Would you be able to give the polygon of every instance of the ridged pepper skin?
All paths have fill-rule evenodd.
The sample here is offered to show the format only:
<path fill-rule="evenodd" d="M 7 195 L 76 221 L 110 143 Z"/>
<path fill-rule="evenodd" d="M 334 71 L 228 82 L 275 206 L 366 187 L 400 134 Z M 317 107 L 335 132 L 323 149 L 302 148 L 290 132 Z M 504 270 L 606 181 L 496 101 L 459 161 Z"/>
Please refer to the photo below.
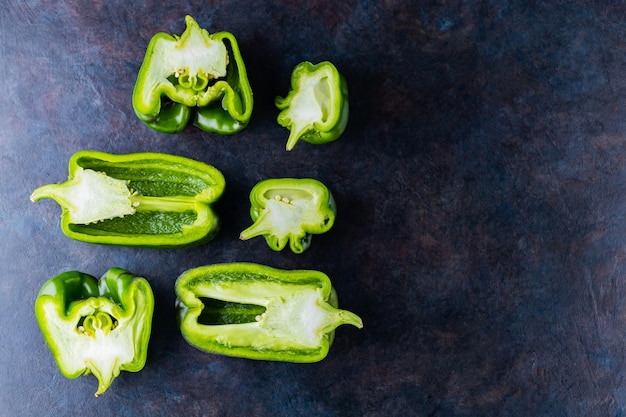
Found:
<path fill-rule="evenodd" d="M 248 263 L 210 265 L 191 269 L 183 273 L 177 280 L 175 286 L 177 301 L 178 320 L 183 337 L 192 346 L 206 352 L 250 359 L 304 363 L 317 362 L 325 358 L 333 341 L 335 329 L 342 324 L 349 324 L 362 329 L 362 320 L 352 312 L 337 309 L 337 295 L 327 275 L 319 271 L 307 270 L 282 270 L 263 265 Z"/>
<path fill-rule="evenodd" d="M 325 61 L 314 65 L 309 62 L 302 62 L 294 68 L 291 78 L 291 88 L 286 97 L 276 97 L 275 104 L 280 111 L 277 118 L 277 122 L 290 131 L 285 150 L 292 150 L 298 141 L 302 140 L 314 144 L 323 144 L 337 140 L 343 133 L 347 125 L 349 111 L 348 88 L 344 77 L 331 62 Z"/>
<path fill-rule="evenodd" d="M 231 33 L 222 31 L 212 34 L 201 28 L 191 16 L 186 16 L 186 29 L 181 36 L 159 33 L 155 34 L 150 41 L 134 87 L 132 102 L 136 115 L 152 129 L 166 133 L 180 133 L 191 119 L 197 127 L 206 131 L 222 134 L 232 134 L 242 130 L 248 123 L 253 109 L 253 97 L 244 62 L 236 39 Z"/>
<path fill-rule="evenodd" d="M 185 247 L 206 242 L 212 239 L 218 232 L 220 221 L 212 206 L 221 196 L 225 187 L 225 180 L 221 172 L 213 166 L 181 156 L 159 153 L 115 154 L 87 150 L 74 153 L 69 162 L 69 178 L 65 183 L 44 185 L 36 189 L 31 196 L 32 202 L 44 198 L 52 198 L 62 206 L 61 227 L 64 234 L 73 239 L 90 243 L 161 248 Z"/>
<path fill-rule="evenodd" d="M 120 268 L 111 268 L 99 280 L 92 276 L 78 271 L 65 272 L 47 281 L 41 288 L 35 302 L 35 315 L 45 341 L 49 347 L 62 375 L 72 379 L 82 375 L 94 374 L 98 381 L 98 388 L 95 395 L 100 397 L 108 388 L 121 371 L 137 372 L 143 369 L 146 362 L 148 346 L 151 331 L 154 302 L 153 293 L 149 284 L 146 280 Z"/>
<path fill-rule="evenodd" d="M 250 193 L 250 199 L 251 203 L 250 214 L 254 223 L 240 234 L 240 240 L 247 240 L 257 236 L 264 236 L 269 247 L 275 251 L 281 251 L 288 243 L 292 252 L 299 254 L 309 248 L 313 234 L 323 234 L 332 228 L 336 215 L 336 205 L 332 194 L 324 184 L 317 180 L 309 178 L 273 178 L 261 181 L 254 186 Z"/>

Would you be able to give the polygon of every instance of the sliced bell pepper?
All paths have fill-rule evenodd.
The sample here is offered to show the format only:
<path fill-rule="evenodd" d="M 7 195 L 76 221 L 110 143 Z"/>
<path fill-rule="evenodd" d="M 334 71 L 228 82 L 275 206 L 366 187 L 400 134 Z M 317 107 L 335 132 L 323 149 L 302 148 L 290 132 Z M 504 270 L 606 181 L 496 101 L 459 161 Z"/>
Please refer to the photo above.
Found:
<path fill-rule="evenodd" d="M 63 184 L 47 184 L 36 189 L 31 196 L 32 202 L 44 198 L 52 198 L 62 206 L 61 229 L 68 237 L 85 242 L 103 244 L 150 247 L 183 247 L 210 241 L 216 234 L 219 227 L 219 220 L 211 205 L 221 197 L 226 182 L 220 171 L 210 165 L 184 157 L 158 153 L 141 153 L 118 155 L 94 151 L 79 151 L 72 156 L 69 162 L 69 179 Z"/>
<path fill-rule="evenodd" d="M 294 362 L 316 362 L 325 358 L 333 341 L 335 329 L 342 324 L 350 324 L 362 329 L 362 320 L 354 313 L 337 308 L 337 296 L 328 276 L 321 272 L 308 270 L 281 270 L 262 265 L 247 263 L 234 263 L 204 266 L 188 270 L 177 279 L 175 286 L 177 298 L 177 317 L 183 337 L 192 346 L 202 351 L 230 356 L 252 359 Z"/>
<path fill-rule="evenodd" d="M 285 98 L 277 97 L 274 103 L 280 111 L 276 121 L 282 126 L 290 130 L 286 146 L 288 151 L 293 149 L 297 142 L 301 139 L 312 144 L 324 144 L 338 139 L 345 130 L 348 120 L 349 106 L 347 82 L 332 63 L 327 61 L 314 65 L 309 62 L 303 62 L 297 65 L 292 73 L 290 90 Z"/>
<path fill-rule="evenodd" d="M 333 226 L 336 213 L 336 206 L 333 196 L 326 186 L 318 180 L 307 178 L 300 179 L 286 178 L 265 179 L 255 185 L 250 193 L 251 208 L 249 212 L 254 223 L 240 234 L 240 239 L 245 240 L 262 235 L 271 249 L 278 251 L 282 250 L 288 242 L 291 250 L 295 253 L 302 253 L 311 245 L 312 234 L 319 234 L 327 232 Z"/>
<path fill-rule="evenodd" d="M 153 36 L 149 44 L 134 87 L 132 102 L 137 116 L 151 128 L 166 133 L 180 133 L 192 118 L 194 124 L 205 131 L 223 134 L 231 134 L 242 130 L 249 122 L 253 105 L 252 91 L 248 80 L 245 66 L 235 37 L 229 32 L 218 32 L 210 35 L 207 30 L 201 29 L 196 21 L 190 16 L 186 16 L 186 29 L 181 36 L 159 33 Z"/>
<path fill-rule="evenodd" d="M 151 332 L 154 298 L 150 285 L 144 278 L 140 278 L 121 268 L 110 268 L 99 281 L 93 276 L 76 271 L 65 272 L 47 281 L 41 288 L 35 302 L 35 314 L 45 341 L 49 347 L 62 374 L 66 377 L 72 379 L 82 375 L 94 374 L 98 381 L 97 397 L 104 393 L 121 371 L 139 372 L 146 363 L 148 344 Z"/>

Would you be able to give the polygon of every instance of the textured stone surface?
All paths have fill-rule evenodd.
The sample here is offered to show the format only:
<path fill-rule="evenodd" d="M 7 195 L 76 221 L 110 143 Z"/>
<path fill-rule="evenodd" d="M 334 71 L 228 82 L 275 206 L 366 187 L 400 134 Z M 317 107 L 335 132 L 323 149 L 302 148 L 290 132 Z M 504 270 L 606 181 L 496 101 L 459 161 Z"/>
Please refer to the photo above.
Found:
<path fill-rule="evenodd" d="M 93 2 L 28 0 L 0 5 L 0 67 L 3 75 L 0 128 L 0 415 L 303 416 L 621 416 L 626 406 L 624 375 L 626 220 L 626 42 L 626 8 L 595 5 L 591 2 L 459 1 L 273 1 Z M 227 191 L 217 207 L 224 225 L 214 242 L 186 250 L 154 250 L 96 246 L 67 239 L 58 228 L 59 207 L 50 200 L 31 205 L 28 194 L 40 184 L 65 181 L 69 156 L 87 148 L 113 152 L 159 151 L 189 156 L 215 165 L 227 178 Z M 203 264 L 249 260 L 281 268 L 310 268 L 327 272 L 337 289 L 342 306 L 362 316 L 365 329 L 339 328 L 329 356 L 318 364 L 302 365 L 251 361 L 203 354 L 185 344 L 175 324 L 173 282 L 183 270 Z M 40 334 L 33 313 L 33 301 L 44 280 L 72 268 L 98 276 L 111 266 L 119 266 L 150 279 L 157 304 L 147 366 L 140 373 L 123 373 L 102 398 L 92 398 L 97 382 L 91 376 L 68 380 L 61 376 Z M 210 31 L 229 30 L 238 38 L 254 91 L 255 108 L 250 126 L 236 136 L 220 137 L 190 128 L 176 137 L 152 132 L 135 117 L 129 97 L 150 36 L 159 31 L 182 33 L 186 13 Z M 338 220 L 329 234 L 314 237 L 312 247 L 302 255 L 272 252 L 261 238 L 241 243 L 237 234 L 249 225 L 248 192 L 261 178 L 290 176 L 318 178 L 329 186 L 338 201 Z M 350 90 L 351 120 L 341 140 L 321 147 L 300 143 L 290 154 L 283 150 L 288 132 L 275 123 L 274 95 L 286 95 L 291 69 L 302 60 L 331 60 L 345 74 Z"/>

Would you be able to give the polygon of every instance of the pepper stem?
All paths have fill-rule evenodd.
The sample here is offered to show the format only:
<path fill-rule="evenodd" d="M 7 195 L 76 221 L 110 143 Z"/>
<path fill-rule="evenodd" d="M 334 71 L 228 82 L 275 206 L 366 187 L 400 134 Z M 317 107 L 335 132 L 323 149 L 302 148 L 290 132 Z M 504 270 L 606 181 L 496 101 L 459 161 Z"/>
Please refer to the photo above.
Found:
<path fill-rule="evenodd" d="M 271 225 L 269 222 L 265 221 L 269 213 L 269 210 L 263 210 L 253 224 L 241 232 L 239 238 L 242 240 L 247 240 L 255 237 L 260 236 L 271 233 Z"/>
<path fill-rule="evenodd" d="M 349 311 L 337 309 L 333 307 L 329 304 L 325 304 L 324 306 L 327 313 L 327 318 L 324 322 L 320 329 L 322 333 L 328 333 L 334 330 L 338 327 L 342 325 L 352 325 L 360 329 L 363 328 L 363 323 L 361 318 L 355 314 Z"/>
<path fill-rule="evenodd" d="M 355 314 L 349 311 L 345 310 L 341 310 L 339 314 L 341 319 L 341 321 L 340 325 L 346 324 L 347 325 L 352 325 L 360 329 L 363 328 L 363 323 L 361 318 Z"/>
<path fill-rule="evenodd" d="M 286 149 L 287 151 L 291 151 L 295 146 L 303 134 L 309 129 L 309 125 L 304 126 L 304 128 L 300 129 L 296 129 L 296 124 L 292 124 L 291 129 L 290 127 L 290 132 L 286 145 Z"/>

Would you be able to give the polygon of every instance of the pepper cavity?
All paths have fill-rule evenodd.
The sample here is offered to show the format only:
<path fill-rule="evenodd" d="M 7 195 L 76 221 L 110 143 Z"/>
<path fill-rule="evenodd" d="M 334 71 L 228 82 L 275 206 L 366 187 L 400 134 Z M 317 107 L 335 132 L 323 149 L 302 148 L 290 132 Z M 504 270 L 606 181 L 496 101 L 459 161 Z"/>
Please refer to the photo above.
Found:
<path fill-rule="evenodd" d="M 203 325 L 223 325 L 249 323 L 257 321 L 257 318 L 265 314 L 266 308 L 260 305 L 221 300 L 216 298 L 200 297 L 199 298 L 203 305 L 201 314 L 198 317 L 198 324 Z"/>
<path fill-rule="evenodd" d="M 77 326 L 77 330 L 81 333 L 94 338 L 101 334 L 105 336 L 109 334 L 113 330 L 118 327 L 119 321 L 108 313 L 100 311 L 93 314 L 81 318 Z"/>

